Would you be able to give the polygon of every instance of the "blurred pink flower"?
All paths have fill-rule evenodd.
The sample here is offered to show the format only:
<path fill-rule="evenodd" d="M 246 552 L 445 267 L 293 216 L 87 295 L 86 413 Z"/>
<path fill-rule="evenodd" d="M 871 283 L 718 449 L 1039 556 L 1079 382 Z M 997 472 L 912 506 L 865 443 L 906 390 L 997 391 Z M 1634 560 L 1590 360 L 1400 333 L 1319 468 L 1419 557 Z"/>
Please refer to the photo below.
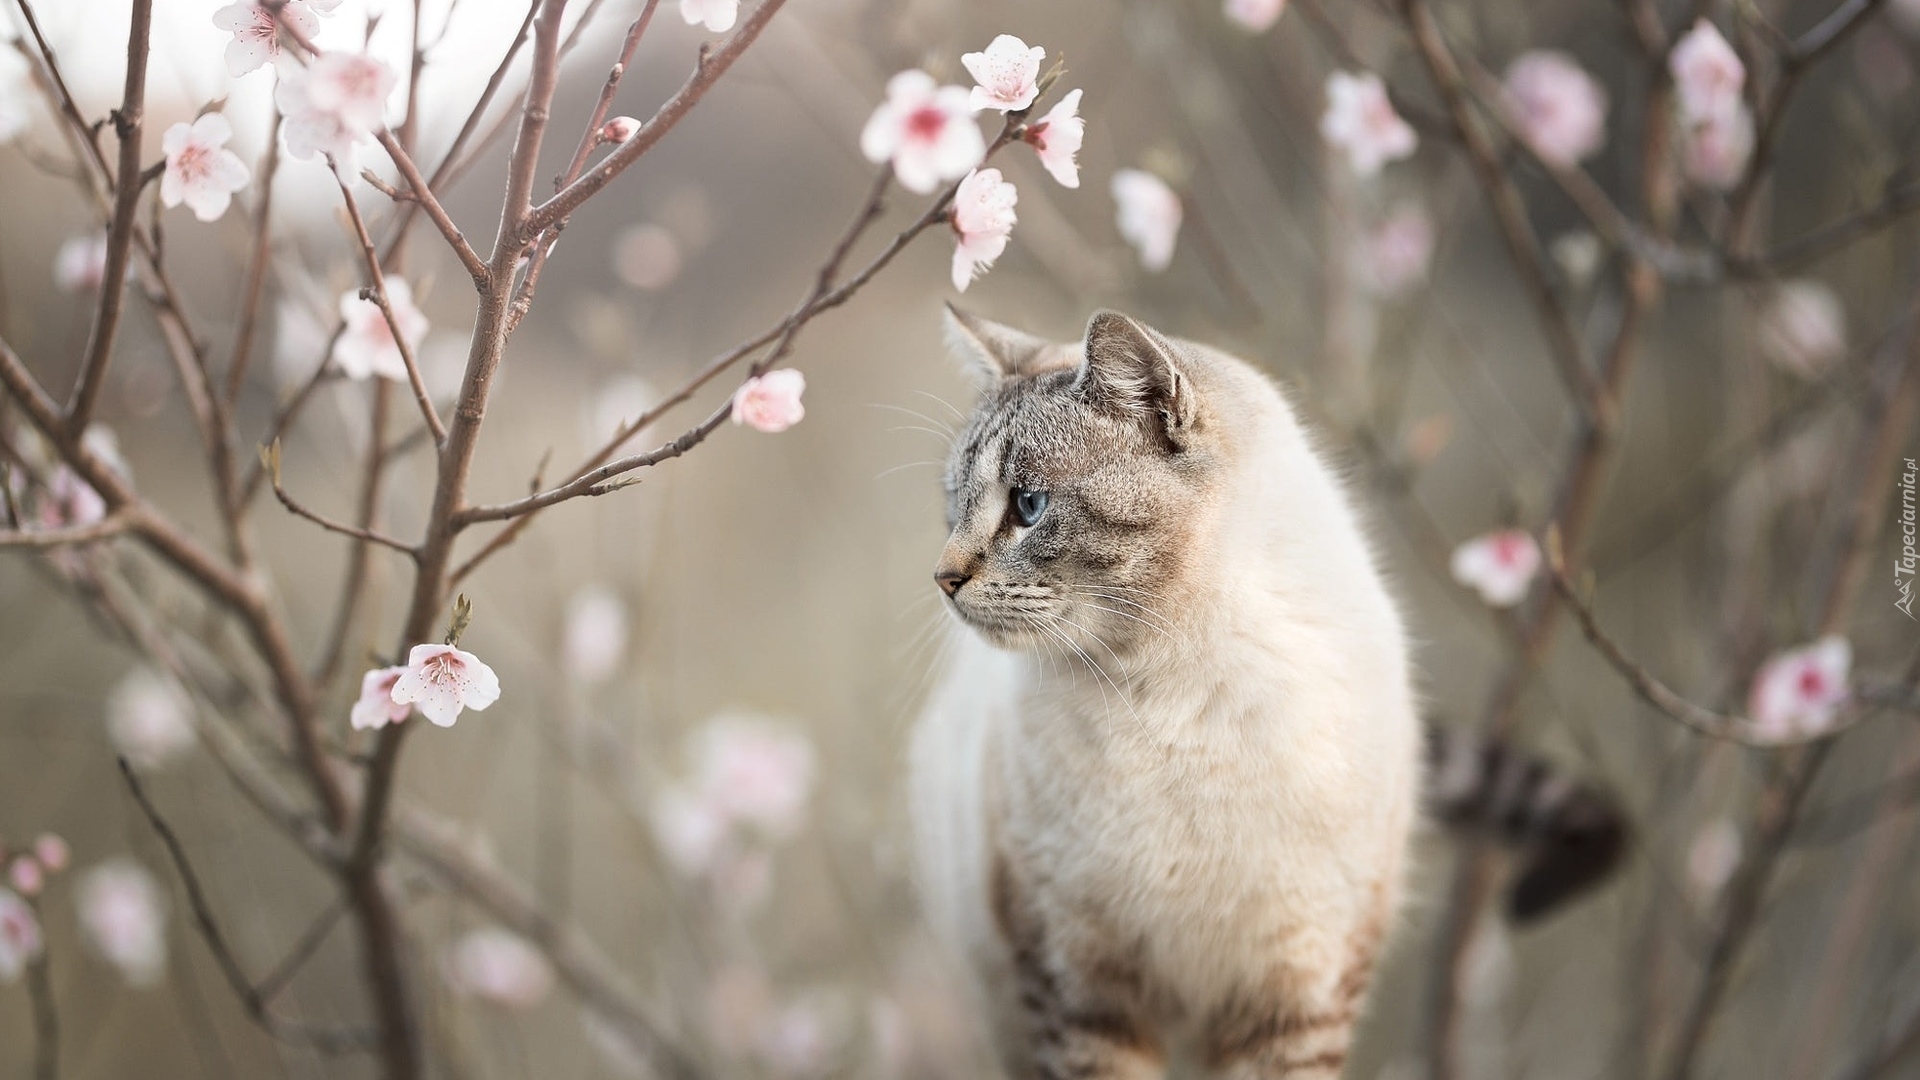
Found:
<path fill-rule="evenodd" d="M 116 753 L 141 769 L 159 768 L 171 762 L 195 745 L 197 737 L 191 718 L 191 703 L 173 679 L 142 666 L 133 670 L 121 679 L 108 698 L 106 723 L 109 739 Z"/>
<path fill-rule="evenodd" d="M 43 833 L 36 838 L 33 845 L 34 856 L 47 872 L 56 874 L 64 871 L 71 862 L 71 848 L 61 836 L 51 833 Z"/>
<path fill-rule="evenodd" d="M 708 1037 L 721 1052 L 731 1057 L 739 1057 L 752 1048 L 754 1034 L 761 1029 L 772 1008 L 772 989 L 765 974 L 758 968 L 737 961 L 727 964 L 714 974 L 706 989 L 703 1012 Z"/>
<path fill-rule="evenodd" d="M 1743 104 L 1727 110 L 1710 114 L 1694 122 L 1684 133 L 1683 169 L 1689 179 L 1700 186 L 1713 190 L 1726 191 L 1735 187 L 1743 176 L 1754 145 L 1755 132 L 1752 114 Z"/>
<path fill-rule="evenodd" d="M 952 261 L 952 281 L 957 290 L 964 291 L 978 273 L 987 268 L 1004 252 L 1016 220 L 1015 207 L 1018 195 L 1014 185 L 1003 180 L 999 169 L 987 168 L 971 172 L 959 185 L 951 213 L 951 223 L 956 236 L 956 245 Z"/>
<path fill-rule="evenodd" d="M 1757 329 L 1758 341 L 1764 355 L 1779 368 L 1802 378 L 1817 378 L 1828 372 L 1847 352 L 1846 312 L 1838 293 L 1819 281 L 1803 279 L 1784 283 L 1775 289 L 1772 297 L 1760 314 Z"/>
<path fill-rule="evenodd" d="M 1380 79 L 1368 71 L 1357 75 L 1342 71 L 1336 71 L 1329 75 L 1326 85 L 1327 108 L 1320 122 L 1320 133 L 1329 144 L 1343 151 L 1357 174 L 1365 178 L 1377 174 L 1384 164 L 1408 157 L 1417 149 L 1417 134 L 1396 112 Z"/>
<path fill-rule="evenodd" d="M 44 886 L 45 880 L 44 870 L 40 863 L 31 855 L 21 855 L 11 860 L 8 866 L 8 880 L 14 891 L 25 897 L 33 897 L 39 895 Z"/>
<path fill-rule="evenodd" d="M 775 433 L 785 431 L 804 418 L 804 407 L 801 400 L 805 387 L 805 376 L 796 369 L 778 369 L 746 380 L 735 393 L 732 404 L 731 417 L 734 424 L 745 423 L 762 432 Z"/>
<path fill-rule="evenodd" d="M 1084 140 L 1085 121 L 1078 113 L 1083 91 L 1075 89 L 1067 93 L 1038 121 L 1028 126 L 1025 140 L 1034 146 L 1042 166 L 1063 186 L 1071 189 L 1079 187 L 1079 169 L 1076 158 Z"/>
<path fill-rule="evenodd" d="M 1567 54 L 1553 50 L 1536 50 L 1523 53 L 1508 68 L 1504 85 L 1509 107 L 1521 135 L 1542 159 L 1552 166 L 1567 168 L 1592 155 L 1604 145 L 1608 103 L 1605 89 Z"/>
<path fill-rule="evenodd" d="M 1257 33 L 1265 31 L 1274 25 L 1284 12 L 1285 0 L 1224 0 L 1224 11 L 1227 18 L 1249 31 Z"/>
<path fill-rule="evenodd" d="M 106 505 L 102 496 L 67 465 L 62 464 L 54 467 L 48 476 L 43 496 L 37 502 L 40 524 L 50 528 L 87 526 L 102 520 L 106 513 Z"/>
<path fill-rule="evenodd" d="M 910 191 L 923 194 L 931 192 L 941 181 L 962 178 L 985 157 L 985 142 L 973 117 L 967 89 L 956 86 L 939 87 L 931 76 L 917 69 L 897 73 L 888 83 L 887 98 L 873 113 L 861 135 L 862 154 L 875 163 L 891 161 L 898 181 Z"/>
<path fill-rule="evenodd" d="M 757 1041 L 760 1058 L 775 1076 L 786 1078 L 818 1077 L 826 1072 L 831 1051 L 826 1020 L 818 1006 L 805 1000 L 783 1005 L 764 1019 Z"/>
<path fill-rule="evenodd" d="M 96 865 L 81 876 L 74 896 L 82 928 L 91 946 L 102 958 L 120 970 L 127 983 L 137 987 L 152 986 L 164 975 L 168 953 L 165 928 L 166 902 L 156 882 L 142 866 L 121 856 Z"/>
<path fill-rule="evenodd" d="M 973 110 L 994 110 L 1004 113 L 1025 110 L 1031 106 L 1038 94 L 1038 77 L 1046 52 L 1041 46 L 1028 47 L 1024 41 L 1011 35 L 1002 34 L 995 37 L 984 51 L 964 54 L 961 63 L 978 84 L 970 91 L 969 104 Z"/>
<path fill-rule="evenodd" d="M 378 304 L 370 299 L 362 299 L 358 289 L 341 294 L 338 311 L 346 326 L 334 345 L 333 358 L 343 373 L 354 380 L 375 376 L 401 381 L 408 379 L 405 361 L 390 324 Z M 387 298 L 407 346 L 416 350 L 429 329 L 429 322 L 413 301 L 410 285 L 400 277 L 388 276 L 385 280 Z"/>
<path fill-rule="evenodd" d="M 527 1009 L 539 1004 L 551 991 L 554 979 L 552 968 L 544 954 L 526 940 L 504 929 L 491 927 L 467 932 L 451 947 L 446 960 L 446 979 L 454 992 L 514 1009 Z"/>
<path fill-rule="evenodd" d="M 224 51 L 229 76 L 243 76 L 268 63 L 278 63 L 282 53 L 273 13 L 264 4 L 255 1 L 231 3 L 215 11 L 212 16 L 213 25 L 234 35 Z M 318 20 L 303 0 L 288 0 L 280 11 L 281 22 L 310 41 L 319 29 Z"/>
<path fill-rule="evenodd" d="M 800 826 L 811 790 L 814 768 L 813 747 L 804 735 L 776 723 L 752 716 L 726 715 L 710 721 L 692 737 L 696 790 L 729 818 L 757 826 L 775 838 L 789 835 Z"/>
<path fill-rule="evenodd" d="M 1143 170 L 1128 168 L 1116 171 L 1111 180 L 1111 192 L 1117 205 L 1117 226 L 1122 237 L 1137 250 L 1143 267 L 1151 272 L 1162 272 L 1170 264 L 1183 218 L 1183 206 L 1179 195 L 1159 177 Z"/>
<path fill-rule="evenodd" d="M 1435 246 L 1434 228 L 1428 214 L 1417 204 L 1403 203 L 1363 237 L 1357 260 L 1363 285 L 1377 296 L 1393 296 L 1426 279 Z"/>
<path fill-rule="evenodd" d="M 679 241 L 669 229 L 654 223 L 641 223 L 622 230 L 614 238 L 614 265 L 617 275 L 629 286 L 648 292 L 663 289 L 677 279 L 683 269 L 684 261 Z"/>
<path fill-rule="evenodd" d="M 96 291 L 103 283 L 107 253 L 107 239 L 104 233 L 74 236 L 64 242 L 57 253 L 54 266 L 54 279 L 59 288 L 69 292 Z"/>
<path fill-rule="evenodd" d="M 589 585 L 575 592 L 567 605 L 563 638 L 563 658 L 568 675 L 575 680 L 589 685 L 603 682 L 618 670 L 625 658 L 629 636 L 626 606 L 614 591 L 599 585 Z"/>
<path fill-rule="evenodd" d="M 1541 565 L 1541 553 L 1533 536 L 1521 529 L 1508 529 L 1485 534 L 1463 543 L 1453 551 L 1450 563 L 1451 574 L 1457 583 L 1475 589 L 1487 605 L 1499 608 L 1511 607 L 1523 600 Z"/>
<path fill-rule="evenodd" d="M 1811 644 L 1774 655 L 1758 670 L 1751 686 L 1747 704 L 1753 737 L 1766 742 L 1785 742 L 1820 736 L 1830 728 L 1849 695 L 1848 682 L 1852 656 L 1850 643 L 1843 637 L 1831 634 Z"/>
<path fill-rule="evenodd" d="M 303 159 L 323 154 L 333 158 L 337 170 L 346 178 L 357 174 L 357 146 L 372 139 L 384 123 L 386 103 L 398 80 L 393 70 L 385 63 L 366 54 L 331 52 L 318 57 L 307 67 L 294 67 L 282 75 L 276 90 L 276 101 L 286 117 L 284 124 L 288 154 Z"/>
<path fill-rule="evenodd" d="M 707 30 L 717 33 L 724 33 L 734 27 L 738 13 L 738 0 L 680 0 L 680 10 L 682 17 L 688 25 L 704 25 Z"/>
<path fill-rule="evenodd" d="M 624 115 L 615 117 L 604 124 L 601 130 L 601 137 L 608 142 L 625 143 L 634 137 L 640 129 L 641 123 L 636 118 Z"/>
<path fill-rule="evenodd" d="M 1746 75 L 1743 64 L 1731 46 L 1711 22 L 1703 18 L 1671 49 L 1669 65 L 1682 115 L 1692 122 L 1731 112 L 1742 106 L 1742 93 Z"/>
<path fill-rule="evenodd" d="M 654 835 L 668 861 L 685 876 L 691 878 L 702 877 L 718 864 L 730 840 L 730 823 L 726 814 L 710 797 L 679 787 L 667 787 L 656 795 L 651 806 L 650 821 Z"/>
<path fill-rule="evenodd" d="M 500 698 L 501 686 L 494 671 L 473 654 L 445 644 L 419 644 L 410 649 L 405 671 L 393 684 L 390 694 L 394 704 L 415 704 L 423 716 L 437 726 L 451 727 L 465 708 L 483 711 Z"/>
<path fill-rule="evenodd" d="M 248 184 L 250 172 L 240 158 L 224 146 L 232 135 L 231 125 L 223 114 L 211 111 L 191 123 L 176 123 L 165 132 L 162 143 L 166 161 L 160 191 L 162 204 L 171 208 L 185 203 L 202 223 L 217 220 L 229 209 L 233 193 Z"/>
<path fill-rule="evenodd" d="M 350 725 L 355 730 L 378 729 L 388 724 L 404 721 L 413 709 L 411 705 L 395 702 L 392 697 L 392 687 L 408 669 L 400 666 L 371 669 L 363 675 L 360 696 L 350 710 Z"/>
<path fill-rule="evenodd" d="M 1698 831 L 1689 848 L 1687 859 L 1687 881 L 1697 899 L 1707 900 L 1716 895 L 1729 879 L 1739 864 L 1742 847 L 1740 831 L 1733 821 L 1723 817 L 1715 820 Z"/>
<path fill-rule="evenodd" d="M 307 0 L 309 6 L 322 15 L 330 15 L 339 7 L 343 0 Z"/>
<path fill-rule="evenodd" d="M 17 980 L 29 964 L 41 955 L 44 945 L 39 921 L 32 907 L 17 894 L 0 887 L 0 983 L 9 983 Z"/>

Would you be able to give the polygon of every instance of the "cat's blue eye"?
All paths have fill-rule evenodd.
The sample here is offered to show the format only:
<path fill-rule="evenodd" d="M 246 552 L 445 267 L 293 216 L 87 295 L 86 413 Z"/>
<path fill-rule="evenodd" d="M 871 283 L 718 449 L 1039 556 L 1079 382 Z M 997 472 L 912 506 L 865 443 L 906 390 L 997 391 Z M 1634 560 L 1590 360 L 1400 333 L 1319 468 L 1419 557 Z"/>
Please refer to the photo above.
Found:
<path fill-rule="evenodd" d="M 1015 488 L 1012 493 L 1013 508 L 1016 519 L 1024 527 L 1031 527 L 1042 517 L 1049 503 L 1049 494 L 1044 491 Z"/>

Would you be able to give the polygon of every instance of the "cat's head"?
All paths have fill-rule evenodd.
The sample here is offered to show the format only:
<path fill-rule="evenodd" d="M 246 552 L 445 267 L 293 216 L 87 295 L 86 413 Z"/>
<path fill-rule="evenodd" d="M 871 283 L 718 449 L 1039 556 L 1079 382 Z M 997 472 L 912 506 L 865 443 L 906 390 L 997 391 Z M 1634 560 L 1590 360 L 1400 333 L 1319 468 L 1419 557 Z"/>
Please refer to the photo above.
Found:
<path fill-rule="evenodd" d="M 1218 475 L 1225 437 L 1222 403 L 1208 400 L 1218 380 L 1203 377 L 1217 360 L 1117 312 L 1095 313 L 1080 343 L 1060 345 L 950 309 L 947 330 L 957 352 L 977 371 L 984 388 L 973 413 L 952 446 L 944 478 L 950 536 L 935 569 L 935 582 L 958 617 L 997 646 L 1055 652 L 1082 650 L 1104 663 L 1110 653 L 1179 636 L 1175 613 L 1220 502 Z"/>

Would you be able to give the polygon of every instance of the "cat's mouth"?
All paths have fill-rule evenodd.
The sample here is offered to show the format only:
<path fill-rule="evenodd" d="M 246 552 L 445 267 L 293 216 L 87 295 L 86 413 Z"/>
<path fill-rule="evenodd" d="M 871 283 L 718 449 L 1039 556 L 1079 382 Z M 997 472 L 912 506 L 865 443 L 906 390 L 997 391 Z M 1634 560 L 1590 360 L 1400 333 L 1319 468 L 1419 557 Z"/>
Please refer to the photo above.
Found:
<path fill-rule="evenodd" d="M 948 598 L 949 606 L 962 621 L 996 647 L 1020 651 L 1038 651 L 1070 645 L 1077 627 L 1067 612 L 1065 600 L 1052 588 L 1043 585 L 972 582 Z"/>

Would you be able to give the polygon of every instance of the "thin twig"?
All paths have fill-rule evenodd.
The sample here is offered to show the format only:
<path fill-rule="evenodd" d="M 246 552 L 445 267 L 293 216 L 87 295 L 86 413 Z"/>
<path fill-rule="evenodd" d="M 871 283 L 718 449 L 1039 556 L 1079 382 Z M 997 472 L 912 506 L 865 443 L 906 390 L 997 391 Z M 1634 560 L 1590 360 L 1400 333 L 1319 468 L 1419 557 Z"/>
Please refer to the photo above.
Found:
<path fill-rule="evenodd" d="M 254 248 L 251 255 L 243 288 L 238 323 L 225 378 L 224 398 L 229 414 L 237 402 L 251 359 L 259 311 L 271 258 L 271 215 L 274 181 L 280 161 L 279 146 L 283 117 L 276 106 L 274 111 L 263 162 L 256 182 L 259 194 L 253 221 Z"/>
<path fill-rule="evenodd" d="M 373 1032 L 363 1028 L 330 1028 L 282 1019 L 267 1008 L 267 1001 L 246 975 L 213 914 L 210 902 L 176 832 L 160 813 L 127 759 L 121 756 L 117 762 L 130 793 L 161 840 L 185 890 L 196 928 L 233 992 L 240 999 L 249 1017 L 271 1036 L 290 1045 L 308 1047 L 328 1053 L 366 1051 L 374 1045 Z"/>
<path fill-rule="evenodd" d="M 123 508 L 93 523 L 61 528 L 0 530 L 0 548 L 34 548 L 41 549 L 89 543 L 121 535 L 136 524 L 136 515 L 129 509 Z"/>
<path fill-rule="evenodd" d="M 419 555 L 414 548 L 404 542 L 370 529 L 333 520 L 305 506 L 290 495 L 281 482 L 278 458 L 280 446 L 276 443 L 265 452 L 272 459 L 267 466 L 269 482 L 277 498 L 287 510 L 327 530 L 359 540 L 381 545 L 415 558 Z"/>
<path fill-rule="evenodd" d="M 335 172 L 335 178 L 343 199 L 348 217 L 358 242 L 370 283 L 371 299 L 379 308 L 388 326 L 395 347 L 401 356 L 408 380 L 424 420 L 437 444 L 446 441 L 446 429 L 432 401 L 407 336 L 400 325 L 389 298 L 382 264 L 357 202 L 345 180 Z"/>
<path fill-rule="evenodd" d="M 65 418 L 67 429 L 76 434 L 84 431 L 105 378 L 120 321 L 139 198 L 145 182 L 140 156 L 153 0 L 134 0 L 127 47 L 127 63 L 122 103 L 112 118 L 120 146 L 114 207 L 109 226 L 106 259 L 99 300 L 86 351 Z"/>

